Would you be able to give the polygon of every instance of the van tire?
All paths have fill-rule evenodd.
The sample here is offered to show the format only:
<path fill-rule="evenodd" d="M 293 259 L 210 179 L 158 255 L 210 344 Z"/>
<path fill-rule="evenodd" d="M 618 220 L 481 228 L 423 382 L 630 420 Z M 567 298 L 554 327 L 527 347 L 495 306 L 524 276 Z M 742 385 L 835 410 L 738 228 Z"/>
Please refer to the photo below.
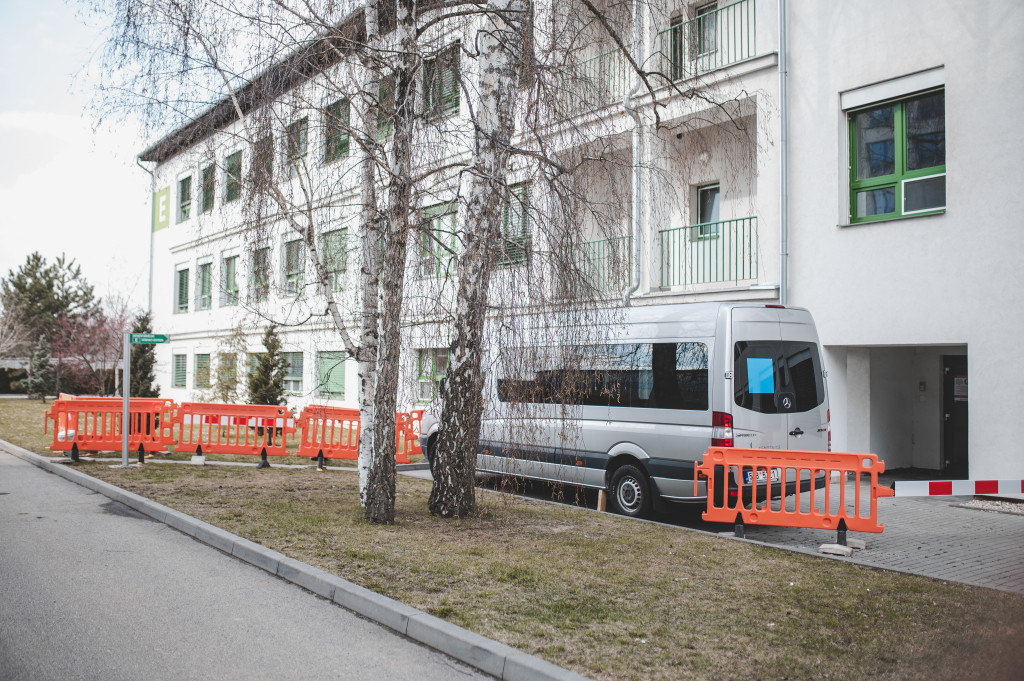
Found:
<path fill-rule="evenodd" d="M 610 493 L 609 494 L 613 508 L 617 513 L 630 517 L 647 517 L 651 509 L 651 500 L 650 485 L 646 474 L 634 465 L 626 464 L 616 469 L 612 477 Z"/>

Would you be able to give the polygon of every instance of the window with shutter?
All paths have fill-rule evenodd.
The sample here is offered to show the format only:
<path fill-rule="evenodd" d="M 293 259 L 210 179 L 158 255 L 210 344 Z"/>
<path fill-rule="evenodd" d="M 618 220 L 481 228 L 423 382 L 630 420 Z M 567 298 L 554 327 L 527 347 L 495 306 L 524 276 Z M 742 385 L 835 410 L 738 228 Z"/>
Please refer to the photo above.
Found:
<path fill-rule="evenodd" d="M 187 355 L 179 354 L 175 354 L 173 358 L 172 383 L 172 387 L 177 388 L 186 388 L 187 359 Z"/>
<path fill-rule="evenodd" d="M 301 393 L 303 390 L 303 352 L 285 352 L 281 354 L 285 361 L 285 370 L 284 391 L 290 393 Z"/>
<path fill-rule="evenodd" d="M 304 117 L 286 126 L 286 143 L 288 160 L 290 164 L 296 165 L 305 157 L 308 146 L 308 117 Z"/>
<path fill-rule="evenodd" d="M 212 210 L 214 206 L 215 190 L 215 166 L 212 164 L 202 169 L 202 212 L 206 213 Z"/>
<path fill-rule="evenodd" d="M 421 349 L 417 351 L 418 357 L 418 381 L 417 398 L 419 402 L 429 402 L 437 396 L 440 380 L 446 376 L 448 368 L 449 356 L 449 350 L 442 348 L 436 349 Z"/>
<path fill-rule="evenodd" d="M 349 128 L 350 124 L 350 102 L 343 98 L 330 103 L 324 110 L 324 159 L 326 163 L 348 156 L 350 144 Z"/>
<path fill-rule="evenodd" d="M 252 291 L 252 296 L 255 301 L 260 301 L 265 299 L 269 295 L 270 281 L 270 249 L 265 247 L 256 249 L 253 253 L 252 260 L 252 265 L 250 273 L 250 279 Z"/>
<path fill-rule="evenodd" d="M 237 381 L 237 353 L 218 353 L 217 380 L 219 384 L 229 386 L 235 385 Z"/>
<path fill-rule="evenodd" d="M 435 277 L 447 274 L 454 254 L 455 244 L 455 228 L 457 213 L 457 204 L 453 202 L 428 207 L 421 212 L 421 239 L 419 271 L 421 277 Z"/>
<path fill-rule="evenodd" d="M 179 180 L 178 185 L 178 223 L 183 222 L 189 219 L 191 212 L 192 199 L 191 195 L 192 191 L 192 177 L 188 176 Z"/>
<path fill-rule="evenodd" d="M 396 83 L 394 74 L 389 74 L 382 78 L 379 85 L 378 102 L 378 139 L 383 140 L 391 136 L 394 131 L 394 122 L 393 118 L 396 106 L 396 100 L 395 95 Z"/>
<path fill-rule="evenodd" d="M 175 313 L 184 313 L 188 312 L 189 289 L 189 269 L 186 268 L 177 270 L 176 275 L 176 287 Z"/>
<path fill-rule="evenodd" d="M 257 140 L 254 146 L 252 159 L 253 165 L 253 181 L 256 189 L 267 186 L 271 182 L 273 175 L 273 162 L 274 158 L 273 139 L 271 135 L 267 135 Z"/>
<path fill-rule="evenodd" d="M 229 155 L 225 159 L 225 202 L 230 202 L 240 198 L 241 192 L 242 162 L 242 155 L 240 150 Z"/>
<path fill-rule="evenodd" d="M 514 266 L 524 263 L 527 259 L 529 250 L 531 234 L 529 214 L 531 183 L 522 183 L 510 187 L 504 203 L 502 222 L 502 242 L 500 246 L 500 256 L 499 265 L 504 266 Z"/>
<path fill-rule="evenodd" d="M 197 310 L 206 310 L 211 308 L 212 304 L 212 263 L 206 263 L 199 265 L 197 273 Z"/>
<path fill-rule="evenodd" d="M 459 43 L 454 43 L 440 52 L 436 58 L 424 61 L 424 88 L 427 116 L 435 118 L 444 117 L 458 112 L 460 104 L 459 69 L 459 62 L 460 50 Z"/>
<path fill-rule="evenodd" d="M 302 241 L 297 239 L 285 243 L 283 247 L 282 268 L 282 289 L 285 295 L 297 295 L 303 286 L 304 258 L 304 245 Z"/>
<path fill-rule="evenodd" d="M 210 388 L 210 354 L 207 353 L 203 354 L 195 354 L 194 388 L 199 389 Z"/>
<path fill-rule="evenodd" d="M 323 257 L 328 276 L 330 288 L 334 291 L 340 291 L 344 285 L 344 275 L 346 268 L 347 229 L 340 229 L 328 232 L 323 235 Z"/>
<path fill-rule="evenodd" d="M 239 296 L 239 290 L 237 276 L 237 266 L 238 256 L 230 256 L 223 259 L 221 276 L 222 278 L 222 288 L 220 305 L 225 306 L 232 306 L 237 305 Z"/>
<path fill-rule="evenodd" d="M 345 362 L 346 356 L 345 352 L 327 351 L 319 352 L 318 361 L 319 384 L 318 389 L 320 396 L 338 399 L 343 399 L 345 395 Z"/>

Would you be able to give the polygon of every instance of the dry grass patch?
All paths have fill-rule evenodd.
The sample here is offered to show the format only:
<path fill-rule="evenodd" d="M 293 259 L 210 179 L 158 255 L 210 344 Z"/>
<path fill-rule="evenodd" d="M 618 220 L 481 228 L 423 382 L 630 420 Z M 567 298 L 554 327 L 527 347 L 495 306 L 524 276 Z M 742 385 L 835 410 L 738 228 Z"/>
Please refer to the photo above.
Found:
<path fill-rule="evenodd" d="M 722 539 L 701 533 L 482 492 L 478 517 L 446 522 L 427 514 L 428 481 L 399 478 L 396 525 L 381 527 L 363 522 L 354 473 L 154 466 L 129 471 L 85 462 L 77 468 L 470 629 L 598 679 L 680 679 L 885 678 L 889 679 L 1014 678 L 1024 664 L 1024 597 L 872 569 Z"/>

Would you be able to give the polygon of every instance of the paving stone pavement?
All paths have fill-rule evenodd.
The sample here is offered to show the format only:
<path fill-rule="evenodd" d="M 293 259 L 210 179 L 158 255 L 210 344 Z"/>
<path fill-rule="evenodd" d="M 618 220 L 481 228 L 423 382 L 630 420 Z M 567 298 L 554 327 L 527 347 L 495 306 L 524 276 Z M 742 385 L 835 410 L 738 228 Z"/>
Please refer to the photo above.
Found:
<path fill-rule="evenodd" d="M 1024 594 L 1024 516 L 956 506 L 972 497 L 945 497 L 913 497 L 883 498 L 878 501 L 878 520 L 885 527 L 881 534 L 849 532 L 848 537 L 865 540 L 867 549 L 855 551 L 851 558 L 837 558 L 845 561 Z M 756 526 L 746 525 L 745 538 L 816 554 L 820 545 L 837 541 L 835 531 Z M 833 483 L 833 499 L 839 483 Z"/>

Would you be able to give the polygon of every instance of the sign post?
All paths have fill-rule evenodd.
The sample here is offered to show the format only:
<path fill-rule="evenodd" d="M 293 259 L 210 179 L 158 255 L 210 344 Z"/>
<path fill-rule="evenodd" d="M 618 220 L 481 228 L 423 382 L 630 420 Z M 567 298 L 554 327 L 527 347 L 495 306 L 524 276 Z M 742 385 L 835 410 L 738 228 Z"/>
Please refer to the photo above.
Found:
<path fill-rule="evenodd" d="M 130 352 L 131 344 L 156 344 L 168 342 L 168 337 L 162 334 L 140 333 L 125 333 L 123 345 L 122 390 L 123 402 L 121 428 L 122 432 L 122 467 L 128 467 L 128 446 L 130 426 L 129 404 L 130 386 Z"/>

